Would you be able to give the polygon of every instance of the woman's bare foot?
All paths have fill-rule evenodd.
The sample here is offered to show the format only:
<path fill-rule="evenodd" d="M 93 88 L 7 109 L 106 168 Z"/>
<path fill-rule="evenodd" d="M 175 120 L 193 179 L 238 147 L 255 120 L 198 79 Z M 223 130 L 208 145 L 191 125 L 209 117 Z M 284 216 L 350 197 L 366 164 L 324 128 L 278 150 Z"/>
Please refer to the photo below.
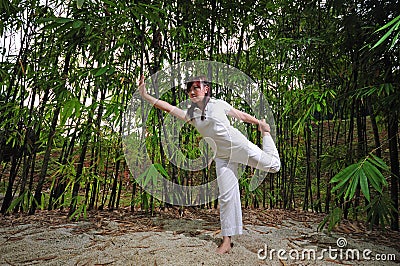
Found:
<path fill-rule="evenodd" d="M 270 132 L 270 128 L 269 124 L 266 123 L 265 119 L 261 119 L 263 120 L 260 120 L 259 125 L 259 130 L 262 134 L 264 136 L 268 135 Z"/>
<path fill-rule="evenodd" d="M 224 235 L 222 244 L 217 248 L 216 253 L 221 254 L 229 253 L 233 245 L 231 242 L 231 237 L 229 236 L 225 236 Z"/>

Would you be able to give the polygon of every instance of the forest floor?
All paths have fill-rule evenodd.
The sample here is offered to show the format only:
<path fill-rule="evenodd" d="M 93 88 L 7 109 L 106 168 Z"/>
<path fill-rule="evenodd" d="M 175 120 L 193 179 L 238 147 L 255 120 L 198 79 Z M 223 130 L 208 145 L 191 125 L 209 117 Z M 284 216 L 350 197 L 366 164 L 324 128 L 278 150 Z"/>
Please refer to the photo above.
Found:
<path fill-rule="evenodd" d="M 219 219 L 218 210 L 197 210 L 188 208 L 181 214 L 175 209 L 157 212 L 154 216 L 137 212 L 133 213 L 126 210 L 89 212 L 87 218 L 77 222 L 68 220 L 66 214 L 58 211 L 41 211 L 32 216 L 22 215 L 0 216 L 0 265 L 400 265 L 400 234 L 389 230 L 383 231 L 369 231 L 361 223 L 345 221 L 330 234 L 317 231 L 318 223 L 323 219 L 323 215 L 298 211 L 276 210 L 243 210 L 244 234 L 233 238 L 234 246 L 229 254 L 217 255 L 215 250 L 220 242 Z"/>

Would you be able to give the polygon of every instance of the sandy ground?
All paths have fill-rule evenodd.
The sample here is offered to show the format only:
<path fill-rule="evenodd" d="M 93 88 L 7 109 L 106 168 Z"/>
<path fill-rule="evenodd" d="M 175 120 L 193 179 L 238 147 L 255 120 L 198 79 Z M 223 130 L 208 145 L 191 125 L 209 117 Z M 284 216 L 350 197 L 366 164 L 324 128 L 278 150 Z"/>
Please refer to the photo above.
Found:
<path fill-rule="evenodd" d="M 73 222 L 69 221 L 61 214 L 43 212 L 36 216 L 0 217 L 0 265 L 400 265 L 400 254 L 390 237 L 376 235 L 372 240 L 369 233 L 362 233 L 356 228 L 350 233 L 334 233 L 330 235 L 323 232 L 317 232 L 318 218 L 306 216 L 298 219 L 299 215 L 288 217 L 279 212 L 259 211 L 267 216 L 263 217 L 244 211 L 245 234 L 233 238 L 234 246 L 229 254 L 217 255 L 215 250 L 220 241 L 218 217 L 216 212 L 202 213 L 202 215 L 171 215 L 126 215 L 116 214 L 107 216 L 92 214 L 92 218 L 85 221 Z M 394 255 L 398 261 L 377 261 L 378 256 L 392 259 Z M 340 237 L 345 238 L 347 245 L 339 247 L 337 242 Z M 351 255 L 357 250 L 360 258 L 352 260 Z"/>

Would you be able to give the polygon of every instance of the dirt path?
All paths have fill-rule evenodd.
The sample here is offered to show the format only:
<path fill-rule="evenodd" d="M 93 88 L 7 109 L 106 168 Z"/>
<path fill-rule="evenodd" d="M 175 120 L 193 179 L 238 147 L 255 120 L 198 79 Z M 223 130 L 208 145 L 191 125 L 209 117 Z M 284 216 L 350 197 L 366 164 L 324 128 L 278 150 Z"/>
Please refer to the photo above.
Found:
<path fill-rule="evenodd" d="M 127 212 L 114 212 L 92 213 L 87 221 L 69 222 L 64 215 L 53 212 L 42 212 L 36 216 L 0 217 L 0 265 L 210 265 L 398 265 L 400 258 L 398 243 L 400 238 L 398 233 L 392 232 L 381 233 L 364 231 L 358 225 L 348 224 L 330 236 L 316 230 L 320 216 L 311 214 L 275 210 L 269 211 L 244 211 L 245 234 L 233 238 L 234 246 L 230 254 L 218 255 L 215 250 L 220 241 L 218 217 L 217 212 L 213 211 L 187 212 L 181 218 L 178 213 L 160 214 L 153 217 L 139 214 L 131 214 Z M 394 255 L 398 261 L 377 261 L 378 256 L 393 260 Z M 359 259 L 351 260 L 352 254 L 356 258 L 358 251 Z M 338 247 L 338 238 L 341 246 L 346 240 L 347 245 Z"/>

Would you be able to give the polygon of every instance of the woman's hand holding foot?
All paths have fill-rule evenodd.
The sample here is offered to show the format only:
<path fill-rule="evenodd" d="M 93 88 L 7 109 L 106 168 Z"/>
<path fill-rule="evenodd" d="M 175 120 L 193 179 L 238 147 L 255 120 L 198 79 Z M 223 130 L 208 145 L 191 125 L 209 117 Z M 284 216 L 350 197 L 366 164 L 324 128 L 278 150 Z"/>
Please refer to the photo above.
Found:
<path fill-rule="evenodd" d="M 262 134 L 264 136 L 268 135 L 269 133 L 270 135 L 270 127 L 268 123 L 266 123 L 265 119 L 261 119 L 263 120 L 259 120 L 259 130 Z"/>

